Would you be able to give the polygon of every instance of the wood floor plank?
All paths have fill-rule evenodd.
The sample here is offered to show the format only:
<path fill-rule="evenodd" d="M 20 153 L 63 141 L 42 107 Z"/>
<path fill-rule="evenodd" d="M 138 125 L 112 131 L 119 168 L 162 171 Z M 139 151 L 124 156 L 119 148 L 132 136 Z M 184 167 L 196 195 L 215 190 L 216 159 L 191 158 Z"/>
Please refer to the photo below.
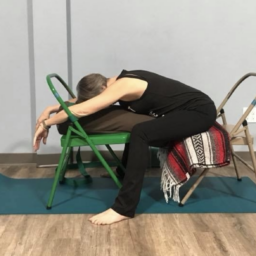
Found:
<path fill-rule="evenodd" d="M 140 214 L 133 219 L 108 226 L 94 226 L 88 220 L 91 214 L 64 214 L 52 215 L 0 215 L 0 256 L 59 256 L 71 255 L 78 256 L 153 256 L 205 256 L 210 255 L 255 256 L 256 242 L 256 214 Z M 13 178 L 42 178 L 53 177 L 55 168 L 37 168 L 32 165 L 15 166 L 0 165 L 0 173 Z M 231 165 L 225 168 L 213 169 L 209 172 L 208 176 L 236 176 L 233 167 Z M 242 176 L 249 176 L 255 183 L 255 174 L 240 164 L 239 168 Z M 87 170 L 94 176 L 98 176 L 106 171 L 99 168 L 95 171 L 91 169 Z M 159 176 L 160 172 L 156 168 L 147 172 L 147 176 Z M 76 171 L 70 171 L 69 176 L 77 175 Z"/>

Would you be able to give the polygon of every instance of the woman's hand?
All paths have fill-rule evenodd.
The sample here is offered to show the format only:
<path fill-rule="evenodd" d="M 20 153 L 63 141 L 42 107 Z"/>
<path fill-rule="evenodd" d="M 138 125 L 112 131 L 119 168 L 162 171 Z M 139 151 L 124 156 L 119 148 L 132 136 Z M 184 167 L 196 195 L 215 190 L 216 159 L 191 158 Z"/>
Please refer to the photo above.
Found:
<path fill-rule="evenodd" d="M 41 125 L 40 124 L 36 130 L 33 141 L 33 147 L 35 151 L 35 152 L 39 149 L 41 141 L 42 139 L 43 141 L 43 143 L 46 144 L 47 139 L 49 131 L 44 128 L 42 124 Z"/>
<path fill-rule="evenodd" d="M 48 119 L 50 116 L 51 112 L 48 106 L 42 113 L 37 120 L 35 129 L 37 130 L 42 121 Z"/>

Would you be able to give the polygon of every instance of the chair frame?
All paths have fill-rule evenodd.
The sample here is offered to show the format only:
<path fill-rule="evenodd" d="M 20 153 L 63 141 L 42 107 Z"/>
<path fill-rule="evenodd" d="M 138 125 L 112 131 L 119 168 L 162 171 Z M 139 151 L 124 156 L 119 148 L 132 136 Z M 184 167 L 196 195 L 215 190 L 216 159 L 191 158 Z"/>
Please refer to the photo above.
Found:
<path fill-rule="evenodd" d="M 240 176 L 237 163 L 236 158 L 252 170 L 254 170 L 256 175 L 256 162 L 253 145 L 253 140 L 250 135 L 248 125 L 246 119 L 251 111 L 256 105 L 256 96 L 249 105 L 245 112 L 233 128 L 229 131 L 231 148 L 231 154 L 235 169 L 238 182 L 242 180 Z M 233 145 L 236 145 L 240 132 L 244 132 L 245 137 L 245 141 L 248 145 L 250 153 L 252 159 L 253 167 L 244 161 L 241 157 L 237 155 L 234 151 Z M 243 81 L 252 76 L 256 76 L 256 73 L 248 73 L 239 79 L 231 89 L 227 95 L 221 103 L 217 110 L 217 118 L 222 118 L 224 128 L 228 126 L 227 122 L 224 109 L 223 108 L 234 92 Z M 183 206 L 194 191 L 211 168 L 208 168 L 203 170 L 195 182 L 183 198 L 179 204 L 179 206 Z M 240 128 L 242 124 L 243 128 Z"/>
<path fill-rule="evenodd" d="M 47 75 L 46 79 L 49 87 L 54 96 L 60 104 L 68 116 L 72 123 L 68 128 L 67 134 L 61 137 L 61 142 L 62 150 L 58 165 L 55 172 L 55 175 L 52 187 L 46 208 L 51 210 L 56 189 L 58 182 L 62 184 L 66 180 L 65 175 L 67 168 L 72 168 L 79 167 L 75 164 L 68 164 L 72 149 L 75 146 L 89 146 L 95 154 L 100 162 L 100 165 L 106 169 L 110 176 L 118 187 L 120 189 L 122 185 L 111 168 L 97 148 L 96 145 L 105 145 L 112 156 L 115 160 L 116 166 L 120 166 L 124 171 L 125 169 L 119 159 L 111 148 L 110 144 L 122 144 L 129 143 L 130 133 L 126 132 L 109 134 L 100 134 L 88 135 L 78 122 L 78 118 L 74 116 L 64 102 L 55 88 L 51 80 L 52 78 L 56 78 L 64 87 L 72 98 L 76 98 L 74 94 L 70 88 L 60 76 L 54 73 Z M 91 176 L 87 174 L 86 170 L 81 170 L 84 177 L 84 184 L 92 182 Z M 99 166 L 99 162 L 95 164 L 91 162 L 89 163 L 83 163 L 83 167 L 92 167 Z"/>
<path fill-rule="evenodd" d="M 250 134 L 248 124 L 246 119 L 256 104 L 256 96 L 249 105 L 247 109 L 235 125 L 230 128 L 227 121 L 225 114 L 224 107 L 230 98 L 241 83 L 248 78 L 252 76 L 256 76 L 256 73 L 248 73 L 239 79 L 235 85 L 231 89 L 220 105 L 217 110 L 217 118 L 221 117 L 224 127 L 228 130 L 230 137 L 231 146 L 232 158 L 237 175 L 239 176 L 238 171 L 237 159 L 241 161 L 243 164 L 256 173 L 256 160 L 253 145 L 253 139 Z M 253 167 L 245 161 L 239 156 L 234 152 L 233 145 L 248 145 L 249 150 L 251 157 Z"/>

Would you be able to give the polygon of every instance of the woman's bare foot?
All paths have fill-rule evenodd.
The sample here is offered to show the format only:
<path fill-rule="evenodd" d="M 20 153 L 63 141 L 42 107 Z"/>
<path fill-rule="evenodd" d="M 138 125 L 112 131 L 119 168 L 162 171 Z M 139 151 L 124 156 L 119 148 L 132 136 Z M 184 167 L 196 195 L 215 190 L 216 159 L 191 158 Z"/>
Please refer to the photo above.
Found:
<path fill-rule="evenodd" d="M 90 218 L 90 219 L 88 220 L 94 224 L 99 225 L 108 225 L 127 219 L 129 219 L 130 218 L 119 214 L 112 209 L 111 208 L 107 210 Z"/>

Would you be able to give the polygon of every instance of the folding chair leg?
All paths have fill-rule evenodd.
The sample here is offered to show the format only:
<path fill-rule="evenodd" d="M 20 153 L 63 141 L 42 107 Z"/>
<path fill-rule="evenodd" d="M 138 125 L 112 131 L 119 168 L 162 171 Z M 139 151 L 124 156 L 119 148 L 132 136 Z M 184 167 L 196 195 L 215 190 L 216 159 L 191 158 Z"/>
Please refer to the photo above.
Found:
<path fill-rule="evenodd" d="M 61 169 L 59 180 L 59 183 L 62 184 L 64 183 L 64 180 L 66 172 L 68 167 L 68 163 L 72 154 L 73 154 L 73 151 L 71 147 L 69 147 L 65 155 L 66 157 L 64 159 L 63 165 Z"/>
<path fill-rule="evenodd" d="M 248 145 L 251 157 L 254 170 L 256 176 L 256 160 L 253 146 L 251 142 L 249 142 Z"/>
<path fill-rule="evenodd" d="M 123 187 L 122 186 L 120 182 L 113 171 L 105 160 L 102 156 L 101 154 L 95 146 L 89 141 L 88 142 L 88 143 L 98 158 L 99 160 L 107 171 L 112 179 L 113 179 L 115 183 L 118 187 L 119 188 Z"/>
<path fill-rule="evenodd" d="M 253 167 L 249 166 L 250 169 L 254 170 L 256 176 L 256 162 L 254 150 L 253 143 L 251 139 L 250 132 L 249 134 L 249 129 L 247 125 L 247 121 L 246 123 L 246 127 L 245 131 L 247 142 L 249 149 L 251 157 Z"/>
<path fill-rule="evenodd" d="M 113 171 L 104 159 L 100 154 L 98 155 L 96 154 L 104 167 L 107 171 L 113 180 L 114 180 L 115 184 L 119 187 L 117 188 L 121 188 L 122 186 L 122 185 L 118 179 Z"/>
<path fill-rule="evenodd" d="M 112 149 L 110 145 L 106 145 L 107 148 L 116 162 L 117 162 L 118 166 L 125 172 L 125 168 L 119 159 L 116 155 L 115 153 Z"/>
<path fill-rule="evenodd" d="M 240 181 L 242 180 L 239 174 L 237 161 L 235 155 L 233 146 L 231 144 L 231 153 L 232 159 L 234 166 L 236 172 L 237 180 Z"/>
<path fill-rule="evenodd" d="M 68 129 L 67 138 L 63 147 L 59 162 L 58 167 L 57 167 L 55 175 L 54 180 L 50 194 L 47 205 L 46 209 L 50 209 L 52 208 L 52 204 L 54 197 L 57 185 L 59 181 L 61 172 L 63 169 L 65 162 L 65 158 L 67 155 L 67 148 L 69 152 L 69 150 L 68 145 L 71 132 Z"/>
<path fill-rule="evenodd" d="M 179 206 L 182 206 L 180 207 L 184 206 L 184 205 L 188 199 L 200 183 L 205 176 L 209 170 L 209 168 L 205 169 L 204 169 L 202 173 L 201 173 L 196 181 L 189 190 L 183 198 L 181 202 L 180 201 Z"/>

